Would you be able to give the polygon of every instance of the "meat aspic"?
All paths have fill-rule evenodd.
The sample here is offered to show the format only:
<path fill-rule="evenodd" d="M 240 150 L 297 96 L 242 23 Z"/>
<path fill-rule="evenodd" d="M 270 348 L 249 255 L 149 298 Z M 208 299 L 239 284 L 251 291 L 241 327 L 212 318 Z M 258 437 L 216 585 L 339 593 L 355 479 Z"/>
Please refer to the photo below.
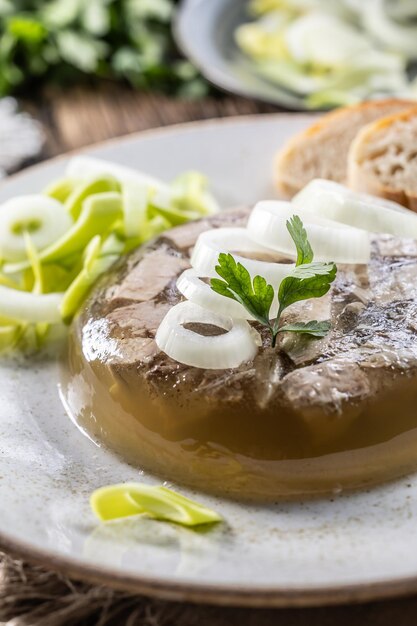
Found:
<path fill-rule="evenodd" d="M 281 333 L 276 349 L 270 347 L 270 337 L 254 323 L 263 336 L 263 344 L 254 360 L 230 370 L 204 370 L 180 364 L 159 351 L 153 337 L 166 312 L 183 298 L 176 288 L 177 276 L 190 265 L 190 252 L 199 234 L 209 228 L 245 225 L 249 210 L 238 209 L 170 230 L 155 241 L 131 253 L 113 272 L 98 284 L 73 327 L 70 355 L 68 394 L 73 398 L 78 386 L 90 400 L 72 409 L 81 426 L 132 461 L 176 479 L 216 491 L 261 498 L 326 492 L 343 487 L 356 487 L 399 475 L 417 465 L 417 325 L 417 242 L 374 234 L 369 266 L 339 265 L 336 279 L 326 296 L 290 306 L 283 316 L 283 321 L 331 320 L 331 330 L 324 339 L 313 339 L 293 333 Z"/>

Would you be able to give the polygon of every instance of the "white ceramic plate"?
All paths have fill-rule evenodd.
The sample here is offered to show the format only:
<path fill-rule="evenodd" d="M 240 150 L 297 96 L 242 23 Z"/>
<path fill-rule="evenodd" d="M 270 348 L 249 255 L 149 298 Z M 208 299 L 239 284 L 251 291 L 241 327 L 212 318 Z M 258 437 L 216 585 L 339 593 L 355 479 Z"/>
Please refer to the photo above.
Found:
<path fill-rule="evenodd" d="M 162 597 L 251 605 L 299 605 L 386 596 L 417 589 L 417 475 L 372 490 L 348 496 L 337 494 L 333 499 L 266 506 L 240 505 L 198 494 L 198 498 L 224 515 L 226 523 L 208 531 L 194 531 L 156 521 L 135 519 L 99 526 L 90 511 L 87 497 L 95 488 L 108 483 L 135 480 L 158 483 L 158 479 L 132 468 L 82 435 L 65 415 L 58 395 L 58 369 L 56 363 L 32 359 L 22 363 L 0 362 L 0 547 L 80 577 Z M 140 168 L 167 180 L 187 168 L 200 169 L 212 179 L 214 189 L 224 205 L 245 204 L 275 195 L 270 181 L 273 153 L 289 136 L 309 123 L 312 117 L 273 115 L 194 124 L 145 133 L 92 148 L 90 154 Z M 0 202 L 15 194 L 41 190 L 45 183 L 64 172 L 66 158 L 33 167 L 1 184 Z M 197 494 L 181 488 L 182 492 L 193 497 Z"/>

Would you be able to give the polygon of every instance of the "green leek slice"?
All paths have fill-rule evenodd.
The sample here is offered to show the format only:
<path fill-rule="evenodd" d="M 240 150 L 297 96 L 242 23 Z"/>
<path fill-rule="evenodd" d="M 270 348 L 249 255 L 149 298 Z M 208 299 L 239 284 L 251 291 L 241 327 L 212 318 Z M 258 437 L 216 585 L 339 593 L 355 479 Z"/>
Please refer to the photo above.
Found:
<path fill-rule="evenodd" d="M 198 172 L 190 171 L 179 176 L 173 181 L 171 186 L 172 192 L 172 210 L 176 209 L 190 215 L 189 219 L 196 219 L 202 216 L 215 214 L 221 209 L 213 197 L 208 191 L 208 181 L 207 177 Z M 198 217 L 191 217 L 194 215 Z"/>
<path fill-rule="evenodd" d="M 69 177 L 64 177 L 55 181 L 54 181 L 45 188 L 43 192 L 44 194 L 57 200 L 62 203 L 65 203 L 70 195 L 74 192 L 75 188 L 79 185 L 80 181 Z"/>
<path fill-rule="evenodd" d="M 70 230 L 54 244 L 48 248 L 42 251 L 41 256 L 42 262 L 51 261 L 63 258 L 83 249 L 95 234 L 105 234 L 122 214 L 122 203 L 121 194 L 116 192 L 105 192 L 95 194 L 86 198 L 83 203 L 83 207 L 78 219 Z"/>
<path fill-rule="evenodd" d="M 78 219 L 83 209 L 83 202 L 90 196 L 107 192 L 120 192 L 120 184 L 116 179 L 110 176 L 104 176 L 102 177 L 80 183 L 67 198 L 65 205 L 67 210 L 74 220 Z"/>
<path fill-rule="evenodd" d="M 41 322 L 50 323 L 57 323 L 61 322 L 59 308 L 62 298 L 62 293 L 41 294 L 41 295 L 12 289 L 4 286 L 0 286 L 0 315 L 9 318 L 20 321 L 35 323 Z"/>
<path fill-rule="evenodd" d="M 61 203 L 54 199 L 40 194 L 30 194 L 32 195 L 18 196 L 10 199 L 0 206 L 0 256 L 4 259 L 11 262 L 18 262 L 26 259 L 26 246 L 24 233 L 29 232 L 37 249 L 40 250 L 50 245 L 66 233 L 72 224 L 72 220 Z"/>
<path fill-rule="evenodd" d="M 13 348 L 17 342 L 20 334 L 20 327 L 17 325 L 8 325 L 4 326 L 0 326 L 0 350 L 1 352 L 7 349 Z"/>
<path fill-rule="evenodd" d="M 84 259 L 84 264 L 82 269 L 75 278 L 65 293 L 60 306 L 60 311 L 62 318 L 66 323 L 70 322 L 99 276 L 107 272 L 118 259 L 123 251 L 124 243 L 112 235 L 102 245 L 100 236 L 95 236 L 90 242 L 86 249 Z"/>
<path fill-rule="evenodd" d="M 124 216 L 124 231 L 127 238 L 134 237 L 140 237 L 146 230 L 148 219 L 147 214 L 150 197 L 150 187 L 146 184 L 138 184 L 131 183 L 122 185 L 123 212 Z"/>
<path fill-rule="evenodd" d="M 190 527 L 205 524 L 216 523 L 222 521 L 221 516 L 214 511 L 167 488 L 161 486 L 155 487 L 137 483 L 125 483 L 100 488 L 91 494 L 90 503 L 94 513 L 101 522 L 141 514 L 146 514 L 158 520 L 168 521 Z"/>
<path fill-rule="evenodd" d="M 168 227 L 173 226 L 181 225 L 193 220 L 195 220 L 201 217 L 201 214 L 196 211 L 190 211 L 182 210 L 174 208 L 170 208 L 166 209 L 158 207 L 152 207 L 151 213 L 155 213 L 158 214 L 167 221 L 169 225 Z"/>
<path fill-rule="evenodd" d="M 96 280 L 112 266 L 122 255 L 171 227 L 217 211 L 218 205 L 208 191 L 205 177 L 195 172 L 189 172 L 179 177 L 170 185 L 129 168 L 87 157 L 77 157 L 69 162 L 68 175 L 48 185 L 42 195 L 10 200 L 16 206 L 17 200 L 23 204 L 19 214 L 10 215 L 12 229 L 18 220 L 19 254 L 2 256 L 0 276 L 0 346 L 13 344 L 18 340 L 21 346 L 37 349 L 48 334 L 63 320 L 69 322 L 74 316 Z M 51 223 L 53 235 L 46 239 L 46 227 Z M 34 216 L 42 229 L 29 220 Z"/>

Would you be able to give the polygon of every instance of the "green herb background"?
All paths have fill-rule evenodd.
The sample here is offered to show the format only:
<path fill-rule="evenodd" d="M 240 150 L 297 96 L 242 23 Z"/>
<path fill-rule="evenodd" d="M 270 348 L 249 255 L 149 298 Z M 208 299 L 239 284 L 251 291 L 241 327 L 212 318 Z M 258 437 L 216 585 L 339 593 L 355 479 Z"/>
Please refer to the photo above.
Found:
<path fill-rule="evenodd" d="M 203 97 L 210 88 L 190 62 L 181 57 L 172 38 L 171 23 L 178 1 L 172 0 L 0 0 L 0 95 L 18 94 L 32 88 L 40 88 L 44 83 L 66 85 L 93 78 L 126 81 L 136 88 L 146 90 L 156 90 L 186 98 Z"/>

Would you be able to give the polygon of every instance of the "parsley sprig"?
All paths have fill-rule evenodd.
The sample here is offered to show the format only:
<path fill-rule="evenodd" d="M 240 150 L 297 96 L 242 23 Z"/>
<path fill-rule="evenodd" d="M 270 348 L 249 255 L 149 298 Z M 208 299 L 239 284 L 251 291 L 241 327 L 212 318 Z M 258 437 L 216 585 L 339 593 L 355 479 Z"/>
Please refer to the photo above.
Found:
<path fill-rule="evenodd" d="M 278 289 L 279 308 L 275 320 L 270 320 L 270 310 L 276 294 L 274 288 L 262 277 L 258 275 L 253 280 L 244 265 L 236 261 L 231 254 L 221 253 L 218 259 L 218 264 L 215 269 L 220 278 L 211 278 L 211 288 L 220 295 L 230 298 L 242 304 L 249 313 L 259 322 L 268 328 L 271 334 L 271 345 L 275 347 L 278 334 L 282 332 L 290 332 L 303 333 L 317 338 L 325 336 L 330 328 L 330 322 L 313 320 L 308 322 L 299 322 L 291 324 L 280 325 L 281 316 L 284 310 L 295 302 L 323 296 L 329 291 L 330 287 L 336 276 L 337 270 L 335 263 L 331 262 L 313 262 L 314 254 L 308 239 L 306 231 L 299 216 L 295 215 L 285 224 L 295 245 L 297 254 L 296 265 L 291 274 L 282 280 Z"/>

